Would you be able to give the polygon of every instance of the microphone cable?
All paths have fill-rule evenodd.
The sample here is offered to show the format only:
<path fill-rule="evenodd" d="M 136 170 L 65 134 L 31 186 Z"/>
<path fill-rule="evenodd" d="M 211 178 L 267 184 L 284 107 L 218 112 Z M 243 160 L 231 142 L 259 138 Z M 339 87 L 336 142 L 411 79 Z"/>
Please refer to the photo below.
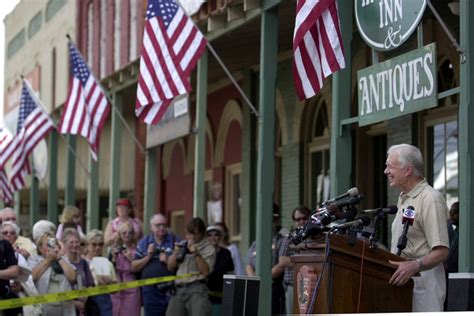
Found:
<path fill-rule="evenodd" d="M 361 264 L 360 268 L 359 287 L 358 296 L 357 309 L 356 313 L 359 313 L 361 300 L 362 284 L 363 275 L 363 271 L 365 255 L 365 246 L 366 244 L 364 239 L 362 239 L 362 245 Z"/>
<path fill-rule="evenodd" d="M 317 295 L 318 291 L 320 287 L 321 281 L 323 277 L 330 250 L 330 239 L 331 231 L 329 231 L 326 236 L 325 241 L 325 259 L 322 266 L 319 277 L 314 290 L 309 304 L 305 314 L 308 315 L 313 314 L 312 311 L 313 310 Z M 329 306 L 328 303 L 327 306 Z"/>

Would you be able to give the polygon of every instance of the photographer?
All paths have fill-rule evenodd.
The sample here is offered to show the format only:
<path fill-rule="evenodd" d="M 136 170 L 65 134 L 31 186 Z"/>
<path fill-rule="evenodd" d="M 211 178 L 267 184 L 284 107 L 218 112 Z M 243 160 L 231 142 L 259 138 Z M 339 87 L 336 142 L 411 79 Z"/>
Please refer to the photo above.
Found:
<path fill-rule="evenodd" d="M 134 258 L 131 264 L 131 270 L 135 273 L 139 273 L 142 279 L 166 276 L 173 274 L 167 267 L 168 256 L 172 251 L 174 244 L 178 239 L 172 233 L 168 232 L 167 224 L 167 220 L 165 216 L 161 214 L 155 214 L 150 220 L 150 227 L 151 233 L 140 240 L 138 244 Z M 168 304 L 169 298 L 167 291 L 168 284 L 157 284 L 159 285 L 142 286 L 142 292 L 145 315 L 165 315 Z"/>
<path fill-rule="evenodd" d="M 206 283 L 207 276 L 211 273 L 214 266 L 216 256 L 215 249 L 206 239 L 206 228 L 204 223 L 201 218 L 193 218 L 188 224 L 186 228 L 187 232 L 186 235 L 187 245 L 181 244 L 181 248 L 177 243 L 173 253 L 168 260 L 168 269 L 173 270 L 178 266 L 177 275 L 198 274 L 185 279 L 176 280 L 176 294 L 172 296 L 167 310 L 166 315 L 174 316 L 175 315 L 210 315 L 211 311 L 211 304 L 208 298 L 208 289 Z"/>
<path fill-rule="evenodd" d="M 74 268 L 66 257 L 62 257 L 60 253 L 59 245 L 56 238 L 48 234 L 44 234 L 37 240 L 38 256 L 30 256 L 28 259 L 28 264 L 32 269 L 32 276 L 39 294 L 46 294 L 63 292 L 71 290 L 71 283 L 76 282 L 76 272 Z M 43 315 L 72 315 L 76 312 L 72 301 L 63 301 L 61 302 L 49 303 L 43 305 Z"/>

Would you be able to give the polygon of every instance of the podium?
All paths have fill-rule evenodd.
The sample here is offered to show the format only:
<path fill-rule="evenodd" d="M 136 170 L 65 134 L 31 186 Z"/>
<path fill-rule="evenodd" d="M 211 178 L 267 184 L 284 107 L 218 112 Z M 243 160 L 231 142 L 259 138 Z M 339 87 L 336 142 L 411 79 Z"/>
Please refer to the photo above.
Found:
<path fill-rule="evenodd" d="M 291 257 L 293 263 L 294 275 L 293 313 L 306 313 L 317 284 L 318 278 L 322 274 L 314 306 L 311 313 L 323 314 L 336 313 L 358 313 L 411 312 L 412 303 L 413 281 L 411 280 L 403 287 L 393 286 L 388 283 L 389 279 L 396 269 L 387 260 L 403 261 L 404 259 L 389 252 L 378 248 L 370 249 L 368 241 L 356 240 L 353 246 L 349 244 L 347 236 L 343 235 L 331 235 L 327 260 L 323 272 L 323 266 L 326 259 L 326 250 L 324 246 L 319 249 L 297 254 Z"/>

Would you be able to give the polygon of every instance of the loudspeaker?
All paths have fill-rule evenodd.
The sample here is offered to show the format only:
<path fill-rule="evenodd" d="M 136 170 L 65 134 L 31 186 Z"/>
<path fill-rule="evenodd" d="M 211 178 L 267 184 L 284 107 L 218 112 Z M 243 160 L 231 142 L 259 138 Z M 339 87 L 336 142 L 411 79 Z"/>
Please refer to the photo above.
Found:
<path fill-rule="evenodd" d="M 260 278 L 258 277 L 228 275 L 224 275 L 223 280 L 223 288 L 222 311 L 225 311 L 226 315 L 231 316 L 249 316 L 258 315 L 258 310 L 259 290 Z"/>

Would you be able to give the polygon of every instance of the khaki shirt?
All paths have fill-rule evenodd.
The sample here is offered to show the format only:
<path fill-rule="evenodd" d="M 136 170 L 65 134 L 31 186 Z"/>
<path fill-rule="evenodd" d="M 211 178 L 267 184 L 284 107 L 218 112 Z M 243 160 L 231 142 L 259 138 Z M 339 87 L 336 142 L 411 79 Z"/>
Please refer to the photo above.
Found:
<path fill-rule="evenodd" d="M 415 213 L 415 219 L 413 225 L 409 227 L 407 235 L 408 241 L 405 249 L 402 251 L 401 256 L 407 258 L 420 258 L 426 255 L 436 246 L 443 246 L 449 248 L 449 241 L 446 222 L 448 218 L 448 211 L 446 203 L 441 193 L 429 185 L 424 178 L 407 194 L 400 193 L 397 205 L 399 210 L 392 224 L 392 229 L 391 252 L 396 253 L 398 249 L 397 246 L 398 240 L 403 231 L 403 227 L 402 220 L 403 210 L 409 206 L 413 206 Z"/>
<path fill-rule="evenodd" d="M 195 254 L 187 254 L 182 262 L 179 266 L 177 272 L 177 276 L 188 274 L 192 274 L 196 273 L 200 275 L 180 280 L 176 280 L 176 284 L 180 284 L 189 283 L 196 281 L 205 279 L 204 275 L 200 274 L 200 272 L 197 266 Z M 196 244 L 196 246 L 200 255 L 209 266 L 209 273 L 211 273 L 213 269 L 215 261 L 216 255 L 215 247 L 208 243 L 206 239 L 203 239 L 202 241 Z"/>

